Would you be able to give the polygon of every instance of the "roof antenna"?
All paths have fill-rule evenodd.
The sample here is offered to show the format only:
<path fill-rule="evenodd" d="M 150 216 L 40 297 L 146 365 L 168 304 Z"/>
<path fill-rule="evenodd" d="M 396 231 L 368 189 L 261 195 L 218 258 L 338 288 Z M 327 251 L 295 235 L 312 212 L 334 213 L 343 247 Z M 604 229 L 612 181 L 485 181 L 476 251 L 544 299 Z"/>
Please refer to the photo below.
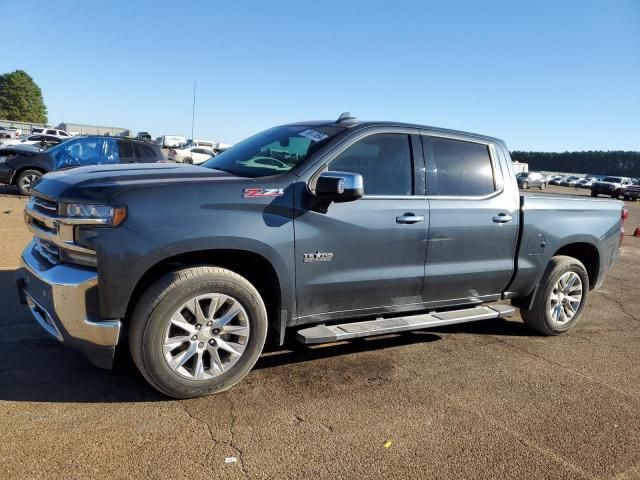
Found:
<path fill-rule="evenodd" d="M 354 120 L 357 118 L 351 116 L 350 112 L 343 112 L 340 116 L 337 121 L 337 123 L 345 122 L 350 120 Z"/>

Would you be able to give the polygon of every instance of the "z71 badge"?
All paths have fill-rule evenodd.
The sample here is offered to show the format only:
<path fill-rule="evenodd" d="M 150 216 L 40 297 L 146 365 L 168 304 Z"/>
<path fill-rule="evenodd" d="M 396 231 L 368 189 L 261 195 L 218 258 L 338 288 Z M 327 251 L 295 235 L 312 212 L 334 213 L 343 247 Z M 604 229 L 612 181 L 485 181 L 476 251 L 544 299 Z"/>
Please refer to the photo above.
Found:
<path fill-rule="evenodd" d="M 269 197 L 275 197 L 282 196 L 284 193 L 283 189 L 280 188 L 274 189 L 250 188 L 243 189 L 243 197 L 246 198 Z"/>
<path fill-rule="evenodd" d="M 333 252 L 321 252 L 317 251 L 314 253 L 303 253 L 303 263 L 320 262 L 328 262 L 332 261 L 334 254 Z"/>

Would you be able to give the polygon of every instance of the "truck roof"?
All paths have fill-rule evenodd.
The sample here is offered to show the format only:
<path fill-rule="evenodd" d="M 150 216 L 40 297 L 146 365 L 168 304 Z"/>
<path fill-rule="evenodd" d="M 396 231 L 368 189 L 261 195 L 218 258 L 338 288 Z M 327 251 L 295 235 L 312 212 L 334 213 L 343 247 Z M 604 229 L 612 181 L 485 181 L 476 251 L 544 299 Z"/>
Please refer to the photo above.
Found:
<path fill-rule="evenodd" d="M 470 132 L 431 126 L 403 122 L 385 121 L 361 121 L 354 118 L 350 118 L 344 121 L 328 120 L 317 120 L 294 122 L 285 125 L 306 126 L 338 126 L 347 128 L 360 127 L 391 126 L 412 128 L 416 128 L 443 133 L 467 136 L 479 139 L 498 142 L 502 144 L 506 143 L 501 139 L 486 135 Z"/>

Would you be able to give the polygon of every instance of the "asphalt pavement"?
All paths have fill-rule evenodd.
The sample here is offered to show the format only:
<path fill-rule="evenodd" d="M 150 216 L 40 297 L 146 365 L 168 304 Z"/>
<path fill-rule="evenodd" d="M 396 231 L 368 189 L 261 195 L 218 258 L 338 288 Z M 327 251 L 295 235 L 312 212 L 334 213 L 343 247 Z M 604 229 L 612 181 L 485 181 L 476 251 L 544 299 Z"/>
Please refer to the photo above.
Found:
<path fill-rule="evenodd" d="M 96 369 L 79 354 L 63 347 L 42 332 L 18 300 L 13 280 L 20 252 L 31 237 L 21 221 L 25 199 L 9 188 L 0 189 L 0 354 L 0 479 L 140 478 L 171 479 L 249 478 L 260 479 L 319 478 L 424 479 L 463 478 L 504 479 L 640 479 L 640 239 L 630 235 L 640 224 L 640 203 L 628 203 L 631 212 L 621 258 L 610 273 L 602 289 L 591 293 L 588 307 L 579 325 L 566 336 L 542 337 L 526 328 L 519 317 L 307 348 L 293 343 L 266 351 L 247 378 L 231 390 L 208 398 L 178 401 L 167 399 L 148 387 L 124 353 L 115 371 Z M 557 187 L 550 191 L 585 195 L 586 191 Z"/>

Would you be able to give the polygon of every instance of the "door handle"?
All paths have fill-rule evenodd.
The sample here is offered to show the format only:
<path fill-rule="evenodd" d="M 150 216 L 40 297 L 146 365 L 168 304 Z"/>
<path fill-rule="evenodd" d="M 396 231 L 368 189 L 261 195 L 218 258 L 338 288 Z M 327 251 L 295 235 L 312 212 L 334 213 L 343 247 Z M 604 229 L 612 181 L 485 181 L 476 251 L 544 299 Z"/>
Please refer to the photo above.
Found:
<path fill-rule="evenodd" d="M 401 224 L 413 224 L 418 223 L 424 221 L 424 216 L 420 215 L 415 215 L 411 213 L 408 213 L 401 216 L 397 216 L 396 219 L 396 223 Z"/>
<path fill-rule="evenodd" d="M 493 222 L 498 223 L 507 223 L 513 220 L 513 217 L 504 213 L 501 213 L 493 217 Z"/>

